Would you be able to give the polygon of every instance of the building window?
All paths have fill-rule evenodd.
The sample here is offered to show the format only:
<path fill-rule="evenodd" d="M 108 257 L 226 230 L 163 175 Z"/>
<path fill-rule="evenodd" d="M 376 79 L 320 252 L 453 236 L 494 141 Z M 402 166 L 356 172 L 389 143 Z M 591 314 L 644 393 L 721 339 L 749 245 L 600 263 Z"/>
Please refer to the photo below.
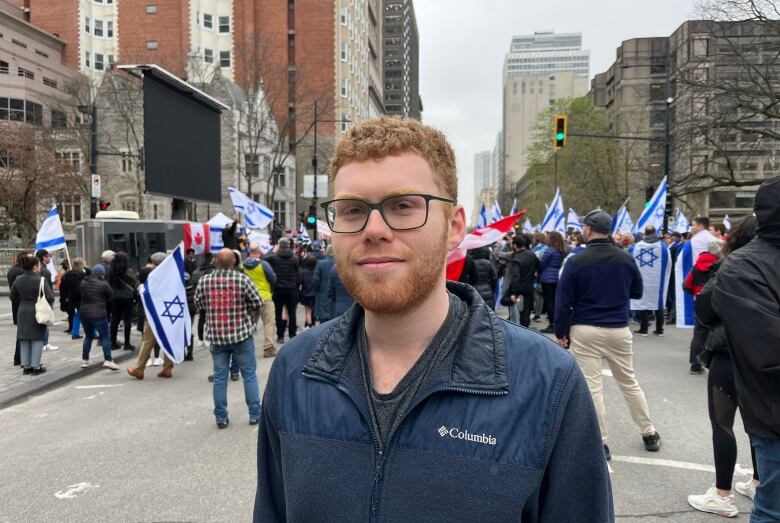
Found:
<path fill-rule="evenodd" d="M 340 19 L 341 25 L 346 26 L 347 24 L 347 8 L 345 7 L 341 9 L 340 14 Z"/>
<path fill-rule="evenodd" d="M 58 83 L 54 80 L 44 77 L 43 78 L 43 84 L 47 86 L 52 88 L 57 89 L 58 85 Z"/>
<path fill-rule="evenodd" d="M 41 104 L 34 103 L 28 101 L 25 105 L 25 113 L 26 117 L 25 122 L 37 125 L 42 125 L 42 121 L 43 109 Z"/>
<path fill-rule="evenodd" d="M 95 53 L 95 62 L 94 64 L 95 70 L 101 71 L 104 70 L 104 55 L 99 53 Z"/>
<path fill-rule="evenodd" d="M 81 156 L 80 152 L 71 152 L 67 151 L 65 152 L 55 152 L 55 156 L 58 161 L 66 165 L 75 172 L 80 171 L 81 165 Z"/>
<path fill-rule="evenodd" d="M 136 200 L 124 200 L 121 204 L 122 209 L 128 211 L 137 212 L 138 208 Z"/>
<path fill-rule="evenodd" d="M 288 47 L 295 47 L 295 35 L 293 34 L 289 34 L 288 37 Z"/>
<path fill-rule="evenodd" d="M 220 67 L 224 68 L 228 68 L 231 67 L 231 55 L 230 51 L 220 51 L 219 55 L 220 61 Z"/>
<path fill-rule="evenodd" d="M 28 78 L 26 79 L 34 80 L 34 74 L 33 72 L 28 70 L 21 67 L 18 67 L 18 76 Z"/>
<path fill-rule="evenodd" d="M 49 58 L 49 54 L 48 54 L 45 52 L 38 49 L 35 49 L 35 53 L 40 56 L 44 58 Z"/>
<path fill-rule="evenodd" d="M 155 40 L 148 40 L 146 44 L 147 49 L 152 50 L 156 50 L 158 47 L 158 42 Z"/>
<path fill-rule="evenodd" d="M 286 228 L 287 220 L 287 202 L 283 201 L 273 201 L 273 211 L 275 216 L 274 218 L 277 223 L 282 227 Z"/>
<path fill-rule="evenodd" d="M 286 188 L 286 168 L 278 167 L 274 172 L 274 185 L 278 188 Z"/>
<path fill-rule="evenodd" d="M 107 61 L 109 65 L 109 66 L 113 66 L 115 62 L 114 57 L 114 55 L 110 54 L 108 55 L 107 56 Z"/>
<path fill-rule="evenodd" d="M 154 4 L 150 4 L 146 6 L 146 13 L 149 14 L 153 14 L 157 13 L 157 6 Z"/>
<path fill-rule="evenodd" d="M 655 129 L 660 128 L 665 128 L 665 119 L 666 117 L 665 110 L 654 110 L 650 112 L 650 127 Z"/>
<path fill-rule="evenodd" d="M 226 34 L 230 33 L 230 17 L 228 16 L 220 16 L 219 19 L 219 33 L 222 34 Z"/>
<path fill-rule="evenodd" d="M 341 96 L 345 98 L 347 97 L 347 83 L 346 78 L 342 78 L 341 83 Z"/>
<path fill-rule="evenodd" d="M 245 154 L 245 169 L 247 177 L 259 177 L 259 156 L 256 154 Z"/>
<path fill-rule="evenodd" d="M 213 18 L 211 14 L 208 14 L 204 13 L 203 16 L 203 24 L 204 28 L 211 29 L 213 29 Z"/>
<path fill-rule="evenodd" d="M 0 60 L 0 74 L 8 74 L 9 72 L 9 63 L 4 61 Z"/>
<path fill-rule="evenodd" d="M 347 46 L 346 42 L 342 42 L 341 47 L 340 55 L 342 63 L 347 61 Z"/>
<path fill-rule="evenodd" d="M 101 20 L 96 20 L 98 19 L 94 20 L 94 35 L 98 37 L 102 37 L 104 36 L 103 27 L 103 21 Z"/>
<path fill-rule="evenodd" d="M 81 221 L 81 203 L 78 196 L 73 195 L 66 198 L 62 198 L 57 201 L 57 207 L 63 221 L 67 223 L 73 223 Z"/>
<path fill-rule="evenodd" d="M 133 168 L 133 159 L 131 155 L 130 155 L 128 151 L 121 151 L 121 169 L 123 173 L 127 173 L 132 172 Z"/>
<path fill-rule="evenodd" d="M 90 53 L 91 52 L 87 51 L 85 53 L 85 65 L 88 70 L 91 66 Z"/>
<path fill-rule="evenodd" d="M 51 110 L 51 128 L 67 128 L 67 117 L 65 112 L 55 110 Z"/>
<path fill-rule="evenodd" d="M 84 25 L 85 30 L 88 34 L 91 33 L 90 24 L 90 19 L 89 17 L 85 17 L 85 27 Z"/>
<path fill-rule="evenodd" d="M 153 219 L 155 220 L 159 219 L 159 208 L 158 204 L 153 204 L 152 207 L 153 215 Z"/>
<path fill-rule="evenodd" d="M 204 49 L 204 62 L 207 63 L 213 63 L 214 57 L 213 50 L 211 49 Z"/>
<path fill-rule="evenodd" d="M 107 37 L 109 38 L 113 38 L 114 34 L 113 33 L 113 21 L 108 21 L 107 24 Z"/>

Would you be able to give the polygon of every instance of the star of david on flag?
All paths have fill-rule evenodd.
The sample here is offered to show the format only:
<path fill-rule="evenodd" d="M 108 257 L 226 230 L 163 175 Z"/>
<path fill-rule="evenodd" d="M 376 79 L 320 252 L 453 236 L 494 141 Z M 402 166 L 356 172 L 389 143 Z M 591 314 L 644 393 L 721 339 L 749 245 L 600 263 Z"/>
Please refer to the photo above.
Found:
<path fill-rule="evenodd" d="M 186 348 L 189 344 L 191 336 L 191 318 L 187 305 L 186 292 L 184 286 L 184 258 L 182 241 L 167 258 L 150 273 L 145 283 L 140 286 L 139 290 L 148 323 L 157 341 L 168 357 L 177 364 L 183 361 Z"/>
<path fill-rule="evenodd" d="M 652 268 L 655 262 L 659 257 L 652 248 L 644 249 L 646 248 L 641 248 L 639 253 L 636 257 L 640 264 L 640 268 L 645 267 L 650 267 Z"/>
<path fill-rule="evenodd" d="M 543 232 L 556 231 L 565 234 L 566 230 L 565 219 L 565 213 L 559 187 L 556 191 L 555 196 L 549 207 L 546 215 L 541 225 L 541 231 Z"/>

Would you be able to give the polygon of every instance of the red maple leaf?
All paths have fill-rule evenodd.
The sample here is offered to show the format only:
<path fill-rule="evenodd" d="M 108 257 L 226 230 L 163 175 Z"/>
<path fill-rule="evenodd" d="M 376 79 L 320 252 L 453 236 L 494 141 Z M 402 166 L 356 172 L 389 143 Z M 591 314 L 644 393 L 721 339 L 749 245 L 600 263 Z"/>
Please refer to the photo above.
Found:
<path fill-rule="evenodd" d="M 203 239 L 203 235 L 202 237 L 201 233 L 196 233 L 196 234 L 194 237 L 195 243 L 199 245 L 202 241 Z"/>

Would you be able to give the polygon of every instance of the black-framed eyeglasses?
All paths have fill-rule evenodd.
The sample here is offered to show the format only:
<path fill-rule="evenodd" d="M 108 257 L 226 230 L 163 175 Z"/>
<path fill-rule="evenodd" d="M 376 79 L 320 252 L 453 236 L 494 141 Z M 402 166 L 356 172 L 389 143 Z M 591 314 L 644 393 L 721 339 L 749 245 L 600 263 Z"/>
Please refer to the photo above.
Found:
<path fill-rule="evenodd" d="M 328 226 L 334 233 L 356 233 L 362 231 L 366 226 L 371 213 L 374 209 L 378 210 L 386 224 L 392 229 L 398 231 L 412 230 L 423 227 L 427 222 L 429 211 L 429 202 L 435 200 L 454 205 L 455 200 L 427 194 L 401 194 L 387 197 L 376 203 L 372 203 L 359 199 L 336 199 L 324 202 L 320 205 L 325 211 Z"/>

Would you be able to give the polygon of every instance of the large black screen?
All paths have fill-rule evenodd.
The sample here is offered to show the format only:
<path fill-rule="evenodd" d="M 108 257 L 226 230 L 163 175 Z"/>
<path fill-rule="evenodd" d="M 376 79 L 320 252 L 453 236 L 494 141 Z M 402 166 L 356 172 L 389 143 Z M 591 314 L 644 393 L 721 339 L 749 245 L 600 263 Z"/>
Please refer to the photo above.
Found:
<path fill-rule="evenodd" d="M 145 187 L 147 192 L 181 199 L 220 203 L 221 199 L 220 126 L 220 113 L 185 93 L 146 74 L 143 81 L 144 93 L 144 131 Z"/>

